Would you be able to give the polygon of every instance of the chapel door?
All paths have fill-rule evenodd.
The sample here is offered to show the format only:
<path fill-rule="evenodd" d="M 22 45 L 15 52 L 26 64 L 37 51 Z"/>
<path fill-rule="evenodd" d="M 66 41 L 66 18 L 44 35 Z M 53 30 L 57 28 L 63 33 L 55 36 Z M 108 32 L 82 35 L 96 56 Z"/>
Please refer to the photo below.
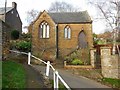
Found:
<path fill-rule="evenodd" d="M 83 32 L 85 31 L 81 31 L 79 34 L 78 39 L 78 44 L 79 48 L 86 48 L 88 46 L 85 33 Z"/>

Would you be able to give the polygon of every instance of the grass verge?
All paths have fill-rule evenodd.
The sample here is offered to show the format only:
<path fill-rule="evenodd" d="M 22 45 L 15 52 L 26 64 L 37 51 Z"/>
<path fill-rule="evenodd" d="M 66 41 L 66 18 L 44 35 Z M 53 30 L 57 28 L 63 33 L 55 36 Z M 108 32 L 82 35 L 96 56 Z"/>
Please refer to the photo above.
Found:
<path fill-rule="evenodd" d="M 67 90 L 65 86 L 60 82 L 59 83 L 59 90 Z M 52 83 L 52 88 L 54 88 L 54 82 L 51 78 L 50 81 L 51 85 Z"/>
<path fill-rule="evenodd" d="M 2 60 L 0 60 L 0 90 L 2 89 Z"/>
<path fill-rule="evenodd" d="M 116 79 L 108 78 L 104 78 L 103 77 L 102 82 L 106 84 L 110 84 L 113 88 L 119 88 L 120 90 L 120 79 Z"/>
<path fill-rule="evenodd" d="M 2 64 L 2 88 L 25 88 L 26 86 L 26 75 L 24 74 L 26 74 L 24 69 L 22 65 L 13 61 L 3 61 Z"/>

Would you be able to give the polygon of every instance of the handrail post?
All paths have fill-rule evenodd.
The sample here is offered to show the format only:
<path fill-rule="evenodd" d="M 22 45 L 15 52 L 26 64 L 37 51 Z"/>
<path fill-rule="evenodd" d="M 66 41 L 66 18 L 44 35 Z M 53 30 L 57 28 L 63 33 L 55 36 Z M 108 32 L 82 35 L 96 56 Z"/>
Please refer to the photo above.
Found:
<path fill-rule="evenodd" d="M 28 56 L 28 65 L 30 65 L 31 53 L 29 51 Z"/>
<path fill-rule="evenodd" d="M 53 71 L 53 77 L 54 75 L 53 79 L 54 85 L 54 90 L 56 90 L 56 75 L 55 71 Z"/>
<path fill-rule="evenodd" d="M 50 76 L 49 75 L 50 63 L 48 60 L 47 63 L 46 72 L 46 76 Z"/>
<path fill-rule="evenodd" d="M 58 75 L 58 71 L 56 71 L 56 86 L 57 90 L 58 90 L 59 86 L 59 82 Z"/>
<path fill-rule="evenodd" d="M 59 82 L 58 75 L 58 71 L 54 71 L 53 74 L 54 78 L 53 76 L 54 80 L 53 78 L 54 82 L 54 90 L 58 90 L 59 86 Z"/>

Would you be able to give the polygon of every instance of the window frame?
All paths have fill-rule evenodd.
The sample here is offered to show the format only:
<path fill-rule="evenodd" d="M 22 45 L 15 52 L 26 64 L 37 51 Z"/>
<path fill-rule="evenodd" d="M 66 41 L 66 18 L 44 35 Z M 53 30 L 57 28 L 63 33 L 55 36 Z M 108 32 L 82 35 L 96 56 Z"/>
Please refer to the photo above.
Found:
<path fill-rule="evenodd" d="M 45 21 L 44 21 L 40 23 L 39 28 L 39 36 L 42 40 L 42 38 L 45 39 L 49 39 L 50 37 L 50 27 L 49 23 L 48 23 Z"/>
<path fill-rule="evenodd" d="M 65 26 L 64 31 L 64 38 L 67 39 L 71 39 L 71 30 L 70 26 L 66 25 L 68 26 Z"/>

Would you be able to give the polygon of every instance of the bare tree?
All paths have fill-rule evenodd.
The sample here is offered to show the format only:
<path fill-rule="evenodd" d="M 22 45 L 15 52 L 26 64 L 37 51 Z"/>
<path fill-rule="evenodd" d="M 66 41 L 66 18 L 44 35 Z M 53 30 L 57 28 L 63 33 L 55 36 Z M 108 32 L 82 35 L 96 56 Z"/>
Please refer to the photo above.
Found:
<path fill-rule="evenodd" d="M 118 20 L 117 21 L 118 17 L 117 19 L 117 14 L 118 2 L 115 0 L 88 0 L 90 4 L 96 7 L 97 15 L 96 14 L 97 17 L 95 19 L 105 20 L 106 22 L 106 26 L 110 28 L 109 29 L 113 30 L 115 27 Z"/>
<path fill-rule="evenodd" d="M 64 2 L 60 2 L 56 1 L 57 2 L 52 3 L 48 11 L 49 12 L 76 12 L 80 11 L 80 8 L 76 8 L 72 5 L 68 3 Z"/>
<path fill-rule="evenodd" d="M 97 11 L 97 17 L 96 18 L 101 20 L 105 20 L 106 25 L 107 27 L 105 28 L 109 28 L 109 31 L 110 29 L 113 33 L 113 54 L 115 54 L 115 49 L 116 41 L 117 35 L 118 37 L 117 32 L 118 32 L 120 27 L 119 26 L 119 12 L 120 8 L 119 5 L 120 7 L 120 2 L 117 0 L 88 0 L 89 4 L 90 4 L 96 7 Z"/>
<path fill-rule="evenodd" d="M 35 20 L 39 12 L 37 10 L 33 9 L 29 11 L 27 11 L 27 18 L 26 19 L 29 24 L 34 20 Z"/>

